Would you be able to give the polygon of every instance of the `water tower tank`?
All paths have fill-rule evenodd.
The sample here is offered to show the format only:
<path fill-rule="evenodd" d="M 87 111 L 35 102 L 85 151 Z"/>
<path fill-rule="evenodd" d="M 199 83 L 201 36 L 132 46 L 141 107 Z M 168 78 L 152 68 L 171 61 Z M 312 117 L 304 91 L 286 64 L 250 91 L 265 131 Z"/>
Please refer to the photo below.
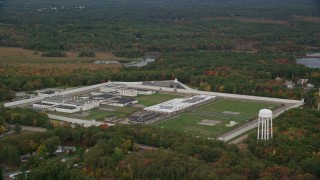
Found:
<path fill-rule="evenodd" d="M 272 111 L 268 109 L 261 109 L 259 112 L 259 117 L 272 117 Z"/>
<path fill-rule="evenodd" d="M 257 139 L 260 140 L 268 140 L 273 137 L 272 122 L 272 111 L 268 109 L 261 109 L 259 112 L 258 117 L 259 115 L 258 120 L 257 126 L 258 128 L 257 135 Z"/>

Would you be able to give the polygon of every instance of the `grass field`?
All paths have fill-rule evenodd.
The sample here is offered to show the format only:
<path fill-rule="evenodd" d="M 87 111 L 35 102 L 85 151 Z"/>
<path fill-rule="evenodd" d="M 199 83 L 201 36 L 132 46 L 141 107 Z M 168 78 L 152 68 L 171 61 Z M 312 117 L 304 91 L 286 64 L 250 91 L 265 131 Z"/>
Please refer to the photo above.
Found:
<path fill-rule="evenodd" d="M 16 48 L 0 47 L 0 58 L 1 62 L 10 63 L 27 63 L 25 62 L 32 63 L 79 63 L 77 62 L 86 63 L 91 62 L 95 60 L 129 60 L 126 58 L 120 58 L 113 55 L 112 53 L 108 52 L 96 52 L 96 57 L 78 57 L 78 52 L 66 52 L 66 57 L 42 57 L 42 53 L 35 54 L 33 50 L 28 50 L 20 48 Z"/>
<path fill-rule="evenodd" d="M 54 114 L 63 116 L 68 117 L 80 119 L 91 120 L 93 119 L 99 121 L 104 121 L 107 116 L 116 116 L 122 118 L 130 115 L 137 111 L 141 110 L 141 108 L 133 107 L 118 107 L 110 106 L 110 108 L 115 109 L 112 111 L 106 111 L 98 109 L 94 109 L 82 112 L 72 113 L 73 114 L 68 113 L 58 112 L 57 111 L 49 112 L 50 114 Z"/>
<path fill-rule="evenodd" d="M 280 105 L 275 104 L 259 102 L 232 100 L 222 99 L 224 100 L 219 100 L 191 111 L 183 113 L 177 116 L 162 122 L 153 125 L 154 126 L 171 130 L 176 131 L 185 132 L 197 136 L 210 138 L 214 138 L 219 134 L 228 130 L 235 127 L 229 127 L 225 126 L 231 121 L 234 121 L 238 123 L 237 125 L 243 124 L 249 120 L 256 118 L 259 110 L 263 108 L 276 109 Z M 204 119 L 213 120 L 217 120 L 221 122 L 214 126 L 201 125 L 197 123 Z M 241 114 L 236 115 L 232 114 L 224 114 L 225 111 L 237 112 Z"/>
<path fill-rule="evenodd" d="M 183 97 L 183 96 L 176 94 L 171 94 L 155 93 L 157 94 L 147 95 L 140 95 L 137 97 L 139 104 L 141 104 L 147 107 L 155 105 L 172 99 L 179 98 Z"/>
<path fill-rule="evenodd" d="M 102 121 L 106 119 L 105 118 L 112 115 L 112 116 L 118 114 L 115 112 L 104 111 L 96 110 L 91 110 L 89 113 L 88 119 L 94 119 L 98 121 Z"/>
<path fill-rule="evenodd" d="M 277 104 L 273 104 L 261 102 L 257 102 L 240 100 L 233 100 L 223 99 L 217 101 L 201 107 L 195 110 L 194 111 L 198 113 L 210 113 L 214 114 L 218 117 L 220 115 L 226 116 L 222 112 L 229 111 L 236 112 L 240 112 L 240 115 L 234 116 L 236 115 L 231 115 L 231 118 L 236 119 L 248 119 L 253 118 L 257 116 L 259 110 L 263 108 L 267 108 L 273 110 L 278 107 L 279 107 Z"/>
<path fill-rule="evenodd" d="M 140 108 L 132 107 L 114 107 L 115 109 L 115 111 L 110 111 L 96 110 L 91 110 L 89 116 L 86 117 L 89 119 L 94 119 L 98 121 L 104 121 L 107 116 L 116 116 L 121 118 L 124 117 L 128 116 L 132 114 L 137 111 L 141 110 Z"/>
<path fill-rule="evenodd" d="M 20 75 L 51 75 L 51 76 L 83 71 L 88 72 L 114 71 L 116 71 L 123 66 L 120 64 L 94 64 L 93 61 L 98 60 L 122 60 L 126 61 L 126 59 L 121 59 L 117 57 L 110 53 L 97 52 L 95 57 L 88 58 L 86 57 L 78 57 L 78 52 L 66 52 L 67 57 L 42 57 L 41 53 L 37 54 L 34 54 L 33 51 L 19 48 L 10 48 L 0 47 L 0 64 L 9 64 L 11 69 Z M 8 71 L 7 66 L 0 66 L 0 71 L 4 72 Z"/>

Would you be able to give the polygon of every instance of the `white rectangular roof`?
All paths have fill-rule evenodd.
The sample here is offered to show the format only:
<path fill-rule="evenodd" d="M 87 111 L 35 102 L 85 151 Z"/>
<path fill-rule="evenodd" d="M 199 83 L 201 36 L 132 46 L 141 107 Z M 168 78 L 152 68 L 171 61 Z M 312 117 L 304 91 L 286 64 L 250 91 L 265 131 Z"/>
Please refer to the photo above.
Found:
<path fill-rule="evenodd" d="M 196 104 L 210 100 L 215 98 L 215 96 L 205 95 L 198 95 L 187 98 L 178 98 L 167 101 L 156 105 L 145 108 L 144 109 L 144 110 L 160 112 L 165 113 L 170 113 L 184 109 Z"/>

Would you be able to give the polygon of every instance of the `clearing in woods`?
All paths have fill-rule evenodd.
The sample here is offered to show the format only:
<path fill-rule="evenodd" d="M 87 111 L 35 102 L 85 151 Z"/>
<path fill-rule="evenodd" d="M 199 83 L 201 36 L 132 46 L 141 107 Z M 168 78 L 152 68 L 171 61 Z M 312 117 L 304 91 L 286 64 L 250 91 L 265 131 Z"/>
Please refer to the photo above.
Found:
<path fill-rule="evenodd" d="M 36 54 L 31 50 L 27 50 L 20 48 L 12 48 L 0 47 L 0 60 L 1 64 L 9 65 L 14 69 L 22 74 L 27 75 L 59 75 L 79 71 L 95 72 L 108 70 L 109 71 L 116 71 L 123 65 L 119 64 L 94 64 L 93 61 L 98 60 L 109 60 L 122 61 L 126 61 L 129 59 L 116 57 L 112 53 L 106 52 L 96 52 L 96 57 L 78 57 L 78 52 L 66 52 L 67 57 L 42 57 L 41 52 Z M 4 68 L 3 72 L 6 70 L 4 65 L 0 70 Z"/>
<path fill-rule="evenodd" d="M 18 48 L 0 47 L 0 58 L 1 62 L 10 63 L 64 63 L 90 63 L 94 61 L 95 60 L 107 60 L 124 61 L 128 61 L 129 59 L 127 58 L 117 57 L 113 54 L 110 52 L 95 52 L 96 56 L 97 57 L 78 57 L 79 52 L 65 52 L 67 57 L 42 57 L 42 52 L 35 53 L 35 51 Z"/>

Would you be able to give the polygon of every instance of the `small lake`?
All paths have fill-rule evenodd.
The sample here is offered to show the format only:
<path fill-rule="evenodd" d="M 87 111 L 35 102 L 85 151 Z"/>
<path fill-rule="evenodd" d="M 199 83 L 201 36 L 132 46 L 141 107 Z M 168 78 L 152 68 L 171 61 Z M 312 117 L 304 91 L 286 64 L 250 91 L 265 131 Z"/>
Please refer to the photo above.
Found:
<path fill-rule="evenodd" d="M 320 58 L 316 57 L 309 57 L 307 58 L 301 58 L 297 59 L 297 63 L 300 64 L 307 66 L 305 67 L 316 68 L 320 68 Z"/>

